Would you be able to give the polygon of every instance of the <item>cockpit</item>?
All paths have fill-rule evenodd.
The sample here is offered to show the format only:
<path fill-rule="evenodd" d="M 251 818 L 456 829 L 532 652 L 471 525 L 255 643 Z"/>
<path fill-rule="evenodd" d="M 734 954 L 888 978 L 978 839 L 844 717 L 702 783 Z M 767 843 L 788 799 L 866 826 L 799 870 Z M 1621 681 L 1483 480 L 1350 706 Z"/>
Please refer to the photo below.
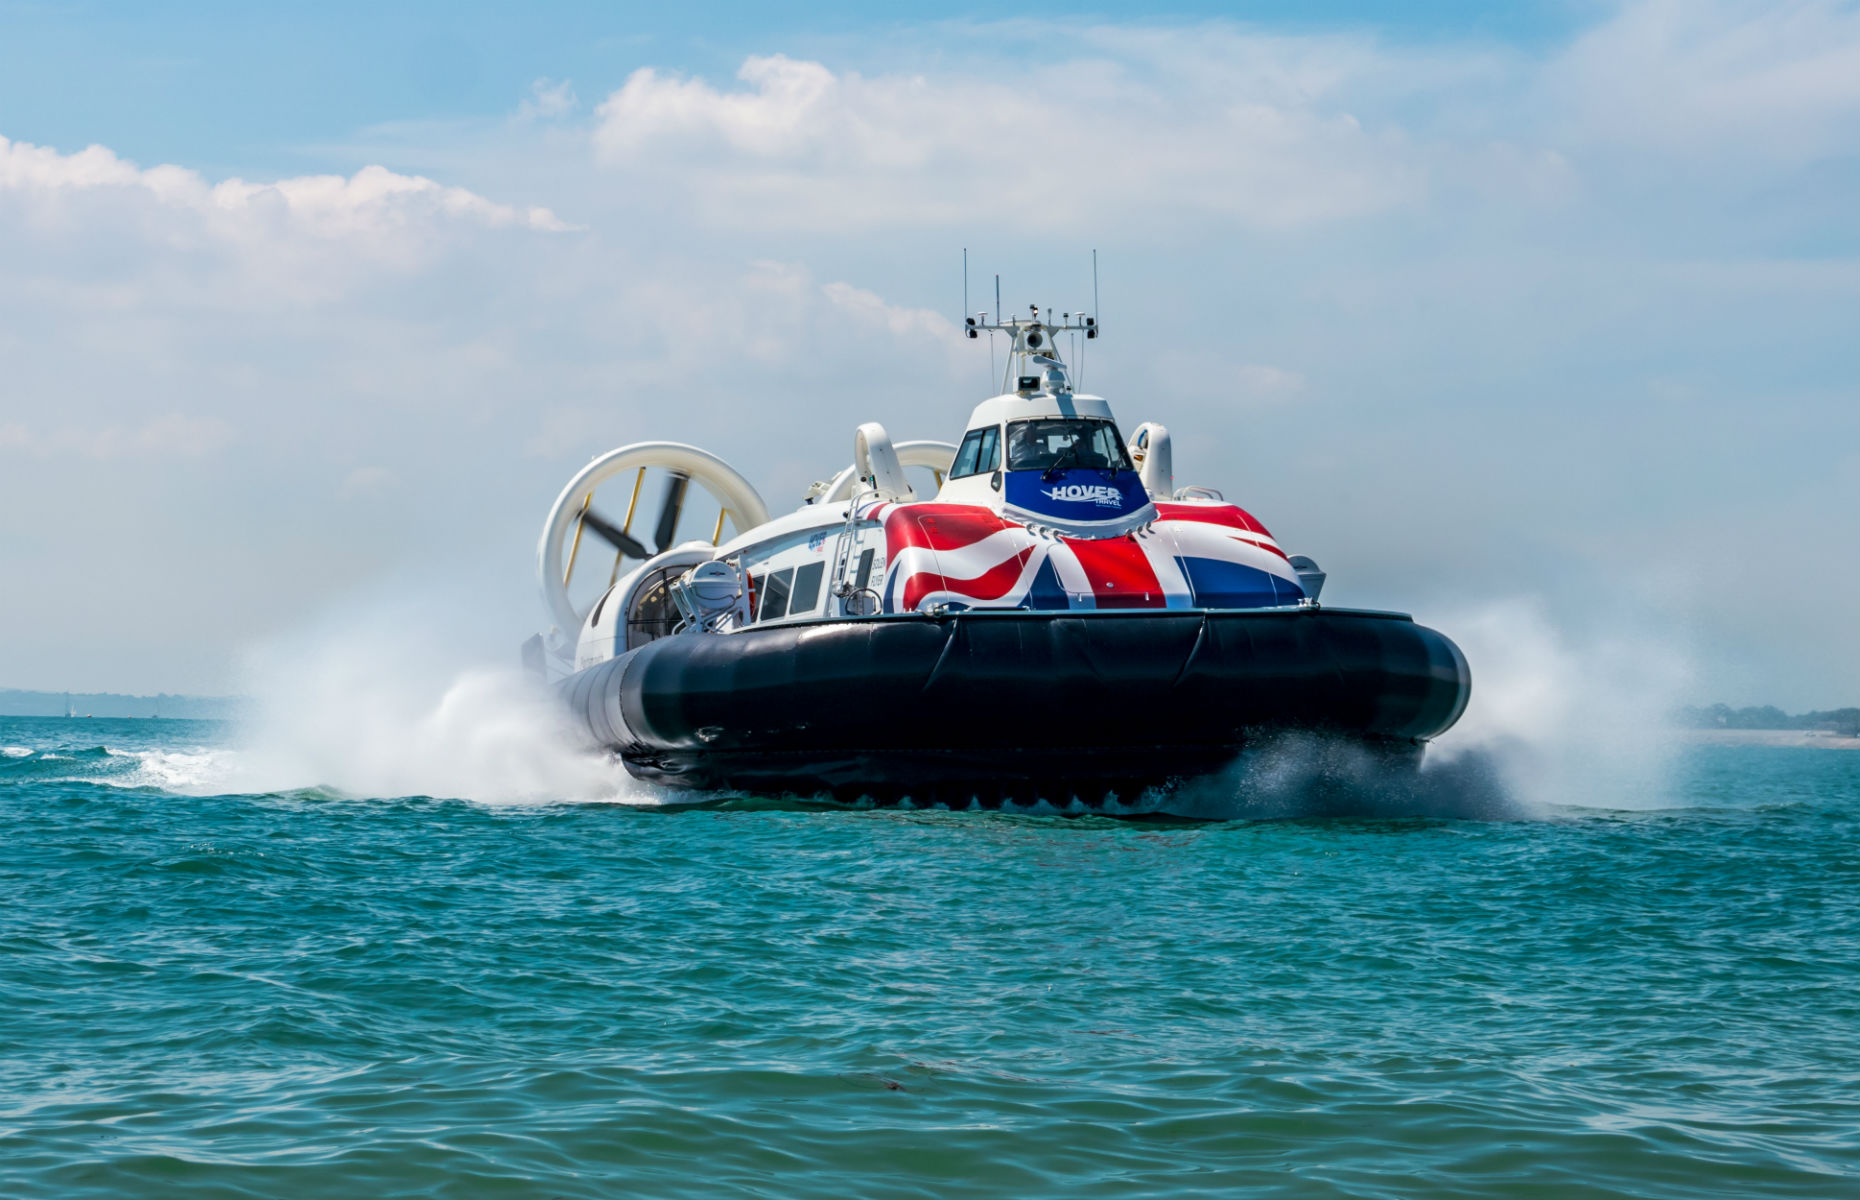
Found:
<path fill-rule="evenodd" d="M 1031 418 L 1008 422 L 1008 471 L 1080 468 L 1118 471 L 1133 468 L 1114 422 L 1104 419 L 1063 418 Z"/>

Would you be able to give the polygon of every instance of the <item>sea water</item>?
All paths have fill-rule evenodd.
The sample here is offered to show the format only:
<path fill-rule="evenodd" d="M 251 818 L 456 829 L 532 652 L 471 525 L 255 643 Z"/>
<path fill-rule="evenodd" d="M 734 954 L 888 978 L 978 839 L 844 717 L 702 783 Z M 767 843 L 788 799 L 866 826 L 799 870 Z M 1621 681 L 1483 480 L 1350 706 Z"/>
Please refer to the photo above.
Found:
<path fill-rule="evenodd" d="M 1303 816 L 1283 771 L 1237 776 L 1225 786 L 1273 790 L 1268 820 L 1237 796 L 1230 821 L 823 808 L 712 796 L 702 808 L 666 807 L 644 790 L 499 804 L 250 782 L 235 729 L 198 722 L 0 718 L 0 1193 L 10 1197 L 571 1197 L 1436 1196 L 1831 1197 L 1860 1195 L 1860 752 L 1694 746 L 1673 762 L 1659 796 L 1570 795 L 1442 808 L 1438 792 L 1483 784 L 1447 772 L 1428 793 Z"/>

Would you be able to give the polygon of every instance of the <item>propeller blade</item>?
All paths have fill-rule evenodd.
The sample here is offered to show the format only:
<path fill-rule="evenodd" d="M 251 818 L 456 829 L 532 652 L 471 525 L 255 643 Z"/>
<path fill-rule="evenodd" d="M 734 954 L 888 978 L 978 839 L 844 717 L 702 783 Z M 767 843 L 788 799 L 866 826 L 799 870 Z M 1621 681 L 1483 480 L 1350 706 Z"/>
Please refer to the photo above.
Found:
<path fill-rule="evenodd" d="M 645 560 L 652 556 L 643 544 L 590 509 L 586 509 L 581 515 L 581 521 L 584 527 L 604 539 L 624 556 Z"/>
<path fill-rule="evenodd" d="M 674 473 L 669 476 L 660 510 L 655 538 L 658 551 L 663 553 L 673 544 L 677 528 L 682 512 L 689 482 L 689 476 Z"/>

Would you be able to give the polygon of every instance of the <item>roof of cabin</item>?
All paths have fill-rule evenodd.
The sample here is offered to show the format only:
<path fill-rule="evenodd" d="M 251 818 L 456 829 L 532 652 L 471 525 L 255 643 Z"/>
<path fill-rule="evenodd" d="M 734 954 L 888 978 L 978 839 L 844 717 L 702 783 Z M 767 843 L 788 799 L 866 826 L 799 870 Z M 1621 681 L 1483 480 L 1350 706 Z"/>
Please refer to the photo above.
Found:
<path fill-rule="evenodd" d="M 1114 419 L 1109 403 L 1101 397 L 1090 394 L 1038 392 L 1034 393 L 1008 393 L 985 400 L 974 409 L 965 427 L 965 431 L 997 425 L 1004 421 L 1040 417 L 1070 417 Z"/>

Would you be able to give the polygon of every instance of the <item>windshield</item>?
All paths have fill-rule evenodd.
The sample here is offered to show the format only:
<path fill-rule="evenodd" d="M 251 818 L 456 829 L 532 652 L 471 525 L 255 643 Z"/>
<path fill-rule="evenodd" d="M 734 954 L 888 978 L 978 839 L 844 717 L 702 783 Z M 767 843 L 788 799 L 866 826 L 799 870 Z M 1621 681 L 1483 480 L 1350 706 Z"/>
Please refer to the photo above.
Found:
<path fill-rule="evenodd" d="M 1009 437 L 1008 470 L 1027 470 L 1066 469 L 1075 467 L 1111 470 L 1131 469 L 1131 465 L 1114 422 L 1102 419 L 1040 418 L 1012 422 L 1008 425 Z"/>

